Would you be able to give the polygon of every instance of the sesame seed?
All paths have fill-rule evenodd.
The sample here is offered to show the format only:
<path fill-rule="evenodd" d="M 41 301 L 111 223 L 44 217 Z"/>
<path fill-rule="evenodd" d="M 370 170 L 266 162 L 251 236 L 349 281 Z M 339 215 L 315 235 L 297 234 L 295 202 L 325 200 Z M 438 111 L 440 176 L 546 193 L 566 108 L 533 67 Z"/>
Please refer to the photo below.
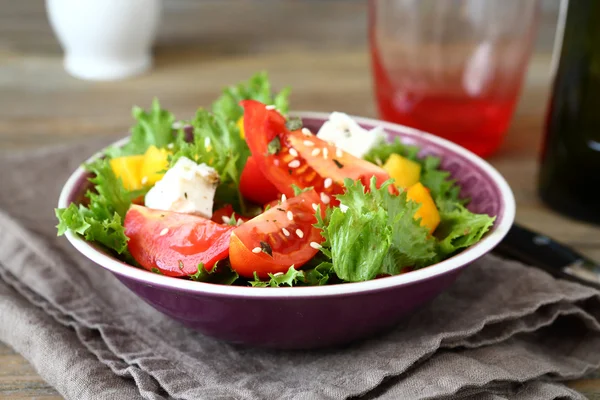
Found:
<path fill-rule="evenodd" d="M 276 272 L 278 273 L 273 274 L 274 277 L 283 275 L 285 273 L 281 272 Z"/>
<path fill-rule="evenodd" d="M 312 135 L 309 129 L 307 128 L 302 128 L 301 132 L 306 136 L 310 136 Z"/>
<path fill-rule="evenodd" d="M 148 181 L 148 177 L 146 176 L 145 176 L 143 178 L 142 176 L 141 182 L 144 186 Z"/>
<path fill-rule="evenodd" d="M 282 231 L 285 236 L 288 237 L 290 236 L 290 232 L 285 228 L 282 228 Z"/>
<path fill-rule="evenodd" d="M 336 151 L 336 157 L 340 158 L 343 157 L 343 151 L 339 148 L 337 148 Z"/>
<path fill-rule="evenodd" d="M 323 158 L 326 159 L 327 159 L 328 155 L 328 150 L 327 148 L 323 148 Z"/>
<path fill-rule="evenodd" d="M 299 154 L 298 153 L 295 148 L 290 148 L 289 150 L 289 154 L 293 156 L 294 157 L 298 157 Z"/>
<path fill-rule="evenodd" d="M 315 145 L 313 141 L 307 140 L 303 141 L 303 143 L 305 146 L 311 147 Z"/>
<path fill-rule="evenodd" d="M 168 149 L 172 149 L 174 148 L 174 144 L 173 143 L 169 143 L 167 146 Z"/>
<path fill-rule="evenodd" d="M 298 168 L 300 165 L 300 161 L 296 159 L 297 160 L 292 160 L 292 161 L 288 163 L 288 167 L 293 168 Z"/>
<path fill-rule="evenodd" d="M 315 242 L 310 242 L 310 247 L 311 247 L 318 250 L 319 249 L 322 247 L 319 243 Z"/>
<path fill-rule="evenodd" d="M 326 178 L 324 181 L 324 188 L 329 188 L 332 184 L 333 183 L 331 178 Z"/>
<path fill-rule="evenodd" d="M 282 203 L 286 201 L 287 199 L 287 198 L 285 194 L 282 194 L 281 199 L 281 201 Z"/>
<path fill-rule="evenodd" d="M 243 224 L 245 222 L 241 219 L 242 218 L 238 219 L 236 224 L 238 225 L 236 226 L 239 226 Z"/>
<path fill-rule="evenodd" d="M 228 224 L 230 221 L 231 220 L 230 217 L 224 216 L 222 216 L 222 221 L 226 224 Z"/>
<path fill-rule="evenodd" d="M 329 204 L 330 202 L 330 197 L 326 194 L 324 193 L 320 193 L 320 197 L 322 202 L 325 204 Z"/>
<path fill-rule="evenodd" d="M 291 211 L 287 211 L 287 215 L 286 213 L 288 220 L 293 221 L 293 215 Z"/>
<path fill-rule="evenodd" d="M 169 230 L 168 228 L 165 228 L 161 230 L 159 234 L 161 236 L 163 236 L 167 234 Z"/>
<path fill-rule="evenodd" d="M 264 108 L 266 108 L 266 110 L 275 110 L 276 106 L 275 108 L 275 105 L 268 105 Z"/>
<path fill-rule="evenodd" d="M 316 211 L 317 211 L 318 205 L 316 203 L 312 203 L 312 208 Z"/>
<path fill-rule="evenodd" d="M 252 249 L 252 252 L 256 254 L 260 253 L 262 251 L 261 247 L 256 247 Z"/>
<path fill-rule="evenodd" d="M 312 156 L 318 156 L 320 152 L 320 148 L 315 148 L 311 153 Z"/>
<path fill-rule="evenodd" d="M 304 234 L 302 231 L 303 230 L 298 229 L 294 232 L 296 232 L 296 234 L 299 238 L 303 238 Z"/>
<path fill-rule="evenodd" d="M 206 137 L 204 141 L 204 147 L 206 148 L 210 147 L 211 141 L 209 137 Z"/>

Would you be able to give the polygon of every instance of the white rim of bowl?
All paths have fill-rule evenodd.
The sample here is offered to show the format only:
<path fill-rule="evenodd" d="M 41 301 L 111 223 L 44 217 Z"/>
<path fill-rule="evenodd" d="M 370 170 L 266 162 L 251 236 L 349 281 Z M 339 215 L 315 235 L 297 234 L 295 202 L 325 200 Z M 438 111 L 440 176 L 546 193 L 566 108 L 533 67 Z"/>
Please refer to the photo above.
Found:
<path fill-rule="evenodd" d="M 492 231 L 478 243 L 456 255 L 436 264 L 404 274 L 361 282 L 319 286 L 264 288 L 211 284 L 160 275 L 122 262 L 98 250 L 78 235 L 68 230 L 65 235 L 72 245 L 84 255 L 94 262 L 116 274 L 146 284 L 203 294 L 260 298 L 279 297 L 312 297 L 346 295 L 382 290 L 430 279 L 445 274 L 463 267 L 491 251 L 506 235 L 513 223 L 515 215 L 515 201 L 514 196 L 507 182 L 497 170 L 488 163 L 470 151 L 447 140 L 410 127 L 369 118 L 350 116 L 360 124 L 379 125 L 386 129 L 401 132 L 410 136 L 424 137 L 464 157 L 489 175 L 500 190 L 504 205 L 502 218 L 496 221 L 496 225 Z M 68 207 L 68 200 L 75 185 L 86 172 L 81 165 L 68 179 L 61 192 L 58 204 L 59 208 Z M 296 111 L 290 114 L 301 118 L 328 119 L 329 113 Z M 128 136 L 112 144 L 118 146 L 127 142 Z M 101 153 L 97 153 L 86 161 L 87 162 L 99 157 Z"/>

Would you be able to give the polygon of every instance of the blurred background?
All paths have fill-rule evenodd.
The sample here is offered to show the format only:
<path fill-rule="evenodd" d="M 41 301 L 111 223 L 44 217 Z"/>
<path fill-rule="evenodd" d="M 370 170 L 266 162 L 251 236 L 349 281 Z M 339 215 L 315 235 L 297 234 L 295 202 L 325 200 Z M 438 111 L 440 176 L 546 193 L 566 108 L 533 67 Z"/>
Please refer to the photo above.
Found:
<path fill-rule="evenodd" d="M 23 147 L 74 140 L 89 136 L 111 134 L 122 136 L 131 122 L 129 111 L 132 105 L 148 106 L 153 96 L 158 96 L 164 106 L 182 118 L 192 114 L 197 107 L 209 105 L 223 86 L 245 79 L 258 70 L 267 69 L 275 85 L 292 87 L 292 107 L 297 110 L 341 111 L 362 116 L 376 116 L 368 49 L 367 24 L 368 2 L 351 0 L 276 1 L 192 0 L 170 0 L 164 2 L 164 11 L 154 46 L 155 66 L 148 73 L 121 81 L 97 83 L 75 79 L 65 72 L 62 65 L 62 50 L 48 22 L 44 2 L 36 0 L 0 0 L 0 147 Z M 542 15 L 535 41 L 534 54 L 517 114 L 521 118 L 520 129 L 529 132 L 513 138 L 512 129 L 499 154 L 510 152 L 512 156 L 539 147 L 539 114 L 546 106 L 548 73 L 558 11 L 559 0 L 542 0 Z"/>

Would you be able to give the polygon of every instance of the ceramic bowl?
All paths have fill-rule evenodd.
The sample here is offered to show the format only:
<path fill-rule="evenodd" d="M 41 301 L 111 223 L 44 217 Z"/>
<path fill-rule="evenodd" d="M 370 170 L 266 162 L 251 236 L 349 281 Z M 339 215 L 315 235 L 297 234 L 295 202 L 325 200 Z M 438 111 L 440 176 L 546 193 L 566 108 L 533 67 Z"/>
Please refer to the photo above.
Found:
<path fill-rule="evenodd" d="M 127 287 L 155 308 L 176 320 L 204 334 L 234 343 L 275 348 L 312 348 L 340 345 L 370 336 L 401 323 L 403 317 L 431 300 L 451 285 L 460 273 L 470 264 L 492 250 L 507 233 L 514 220 L 515 204 L 512 192 L 504 178 L 489 164 L 469 151 L 444 139 L 407 127 L 372 119 L 354 117 L 359 124 L 368 129 L 381 125 L 391 135 L 399 136 L 404 142 L 421 147 L 421 155 L 441 156 L 443 168 L 449 171 L 462 187 L 462 195 L 472 198 L 468 209 L 497 217 L 494 226 L 479 243 L 437 264 L 401 275 L 363 282 L 314 287 L 262 288 L 216 285 L 163 276 L 125 264 L 71 231 L 65 235 L 75 248 L 101 267 L 110 271 Z M 78 202 L 89 185 L 84 168 L 79 168 L 70 177 L 61 191 L 58 207 L 67 207 L 70 202 Z M 304 125 L 316 133 L 329 114 L 312 112 L 294 113 L 303 119 Z M 124 139 L 116 144 L 126 143 Z"/>

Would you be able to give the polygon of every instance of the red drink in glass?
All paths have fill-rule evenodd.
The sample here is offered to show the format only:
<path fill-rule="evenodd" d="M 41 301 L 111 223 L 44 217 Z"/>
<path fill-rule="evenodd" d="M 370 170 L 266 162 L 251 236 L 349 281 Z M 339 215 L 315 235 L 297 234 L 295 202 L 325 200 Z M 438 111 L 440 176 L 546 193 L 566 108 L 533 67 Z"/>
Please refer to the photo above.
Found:
<path fill-rule="evenodd" d="M 490 0 L 466 2 L 462 0 L 370 0 L 370 42 L 376 99 L 381 119 L 413 127 L 448 139 L 463 146 L 481 156 L 488 156 L 498 148 L 511 120 L 529 57 L 537 11 L 536 1 L 512 2 Z M 491 7 L 502 7 L 503 13 L 485 11 Z M 474 4 L 479 4 L 478 8 L 472 9 Z"/>

